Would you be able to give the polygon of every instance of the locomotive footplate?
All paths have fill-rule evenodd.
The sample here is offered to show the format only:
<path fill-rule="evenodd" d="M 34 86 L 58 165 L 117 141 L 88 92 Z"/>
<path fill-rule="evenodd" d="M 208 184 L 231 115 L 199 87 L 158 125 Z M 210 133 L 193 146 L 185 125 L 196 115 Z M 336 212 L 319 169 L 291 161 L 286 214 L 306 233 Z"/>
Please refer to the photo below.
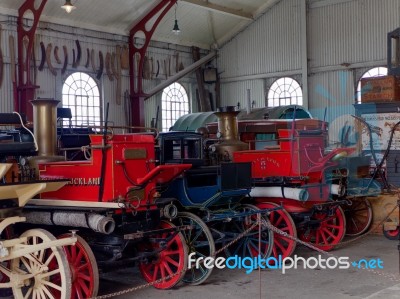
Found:
<path fill-rule="evenodd" d="M 125 234 L 124 237 L 125 240 L 131 240 L 138 239 L 151 236 L 151 235 L 158 234 L 173 232 L 175 232 L 177 233 L 181 231 L 194 229 L 193 228 L 193 226 L 189 225 L 181 225 L 183 226 L 178 226 L 170 228 L 153 230 L 144 232 L 138 232 L 129 234 Z"/>

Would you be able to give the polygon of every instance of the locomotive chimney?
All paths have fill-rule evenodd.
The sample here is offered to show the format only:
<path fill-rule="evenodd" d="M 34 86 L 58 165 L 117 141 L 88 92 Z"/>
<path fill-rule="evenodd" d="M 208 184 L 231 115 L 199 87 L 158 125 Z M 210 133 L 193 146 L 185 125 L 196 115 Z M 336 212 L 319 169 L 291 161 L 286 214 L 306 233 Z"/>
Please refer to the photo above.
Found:
<path fill-rule="evenodd" d="M 223 140 L 239 140 L 238 131 L 237 114 L 238 116 L 239 112 L 235 110 L 235 106 L 228 106 L 226 107 L 222 107 L 218 108 L 218 112 L 215 112 L 216 117 L 217 115 L 218 121 L 218 131 Z"/>
<path fill-rule="evenodd" d="M 31 101 L 33 106 L 34 120 L 34 134 L 36 139 L 38 143 L 39 151 L 38 156 L 55 156 L 57 148 L 57 115 L 56 108 L 60 101 L 55 100 L 51 99 L 38 99 Z"/>
<path fill-rule="evenodd" d="M 33 107 L 34 135 L 38 145 L 38 156 L 30 158 L 30 165 L 38 171 L 38 163 L 58 161 L 64 160 L 64 156 L 57 156 L 57 112 L 56 108 L 60 101 L 49 99 L 38 99 L 30 101 Z"/>
<path fill-rule="evenodd" d="M 237 151 L 248 150 L 248 144 L 240 141 L 239 138 L 237 116 L 240 112 L 235 110 L 235 106 L 228 106 L 224 107 L 218 108 L 218 112 L 215 113 L 218 119 L 218 138 L 221 138 L 221 142 L 210 146 L 212 151 L 217 153 L 218 159 L 220 161 L 224 161 L 228 162 L 233 160 L 233 152 Z"/>

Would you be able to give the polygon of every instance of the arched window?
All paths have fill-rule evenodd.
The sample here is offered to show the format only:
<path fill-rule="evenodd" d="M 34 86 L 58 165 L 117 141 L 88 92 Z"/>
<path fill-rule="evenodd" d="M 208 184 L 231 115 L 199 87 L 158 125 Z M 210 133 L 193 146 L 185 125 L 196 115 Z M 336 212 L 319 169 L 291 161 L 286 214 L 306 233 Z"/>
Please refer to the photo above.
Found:
<path fill-rule="evenodd" d="M 373 68 L 364 73 L 358 82 L 357 89 L 356 97 L 357 99 L 357 103 L 361 103 L 361 79 L 375 77 L 386 76 L 388 72 L 388 69 L 385 67 L 376 67 L 374 68 Z"/>
<path fill-rule="evenodd" d="M 80 72 L 76 72 L 68 76 L 63 85 L 62 92 L 62 104 L 64 108 L 70 108 L 72 113 L 72 125 L 101 125 L 101 105 L 99 89 L 94 79 L 85 73 Z"/>
<path fill-rule="evenodd" d="M 174 124 L 177 119 L 181 116 L 189 113 L 189 103 L 187 93 L 183 86 L 178 83 L 173 83 L 167 87 L 163 90 L 162 99 L 162 131 L 168 131 L 170 127 Z"/>
<path fill-rule="evenodd" d="M 295 80 L 289 77 L 283 77 L 276 80 L 271 86 L 268 93 L 268 107 L 274 107 L 286 105 L 303 105 L 302 91 L 299 83 Z"/>

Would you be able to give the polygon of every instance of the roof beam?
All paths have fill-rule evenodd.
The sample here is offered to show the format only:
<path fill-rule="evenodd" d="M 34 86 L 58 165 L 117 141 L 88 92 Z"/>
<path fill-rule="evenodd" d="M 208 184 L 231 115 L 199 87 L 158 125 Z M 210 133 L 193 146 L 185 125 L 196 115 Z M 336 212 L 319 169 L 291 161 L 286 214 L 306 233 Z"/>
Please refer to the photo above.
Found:
<path fill-rule="evenodd" d="M 185 68 L 161 83 L 146 93 L 146 99 L 156 94 L 164 89 L 164 88 L 177 81 L 181 78 L 185 76 L 187 74 L 192 72 L 213 59 L 217 55 L 217 51 L 211 51 L 210 53 L 199 60 L 195 62 L 191 65 Z"/>
<path fill-rule="evenodd" d="M 351 2 L 351 0 L 320 0 L 322 1 L 315 2 L 311 2 L 309 5 L 310 8 L 318 8 L 327 6 L 332 5 L 342 4 L 344 3 Z"/>
<path fill-rule="evenodd" d="M 248 20 L 253 20 L 253 15 L 250 13 L 245 12 L 238 10 L 211 3 L 202 1 L 203 0 L 180 0 L 180 1 L 199 7 L 203 8 L 207 10 L 213 11 L 224 14 L 237 17 Z"/>

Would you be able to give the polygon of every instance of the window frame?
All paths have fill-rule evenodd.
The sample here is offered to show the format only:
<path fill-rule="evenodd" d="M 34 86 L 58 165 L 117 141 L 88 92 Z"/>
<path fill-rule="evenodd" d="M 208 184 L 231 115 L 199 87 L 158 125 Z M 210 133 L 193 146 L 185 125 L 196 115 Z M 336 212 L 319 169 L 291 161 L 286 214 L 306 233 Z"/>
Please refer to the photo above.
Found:
<path fill-rule="evenodd" d="M 303 93 L 302 88 L 299 82 L 293 78 L 289 77 L 280 77 L 273 82 L 270 87 L 267 94 L 267 107 L 278 107 L 288 105 L 303 105 Z M 281 98 L 281 94 L 284 94 L 285 96 Z M 289 100 L 289 103 L 286 102 Z"/>
<path fill-rule="evenodd" d="M 190 105 L 189 96 L 184 86 L 177 82 L 175 82 L 164 88 L 161 97 L 161 113 L 162 117 L 161 126 L 161 130 L 165 132 L 169 130 L 179 118 L 184 115 L 190 113 Z"/>
<path fill-rule="evenodd" d="M 71 124 L 75 126 L 94 125 L 98 126 L 102 124 L 103 114 L 103 107 L 101 91 L 98 81 L 94 77 L 87 73 L 79 71 L 71 73 L 64 77 L 61 90 L 62 104 L 62 108 L 71 108 L 72 117 Z M 69 120 L 63 120 L 63 125 L 69 125 Z M 79 101 L 79 98 L 86 98 L 86 100 Z"/>
<path fill-rule="evenodd" d="M 377 66 L 379 67 L 374 67 L 369 69 L 363 73 L 359 79 L 358 79 L 356 87 L 355 102 L 357 104 L 361 104 L 361 79 L 369 78 L 373 78 L 385 76 L 388 74 L 388 68 L 385 66 Z M 372 75 L 369 74 L 374 71 L 375 69 L 377 73 L 378 74 Z"/>

